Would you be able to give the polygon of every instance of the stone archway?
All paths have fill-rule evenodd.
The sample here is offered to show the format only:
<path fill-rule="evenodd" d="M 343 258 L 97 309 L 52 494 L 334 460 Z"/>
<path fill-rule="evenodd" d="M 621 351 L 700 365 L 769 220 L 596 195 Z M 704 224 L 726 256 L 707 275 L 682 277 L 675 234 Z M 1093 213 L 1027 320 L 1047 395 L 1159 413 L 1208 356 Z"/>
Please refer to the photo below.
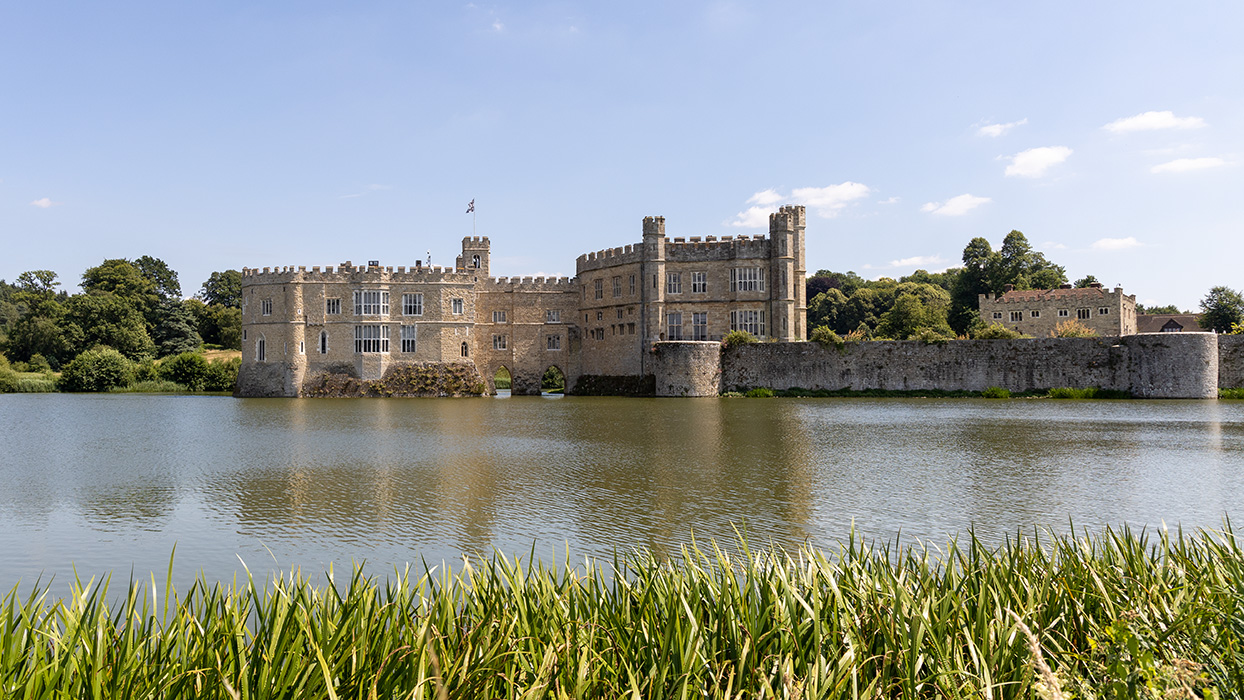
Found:
<path fill-rule="evenodd" d="M 513 373 L 504 365 L 500 365 L 492 374 L 490 378 L 494 391 L 511 391 L 513 382 Z"/>
<path fill-rule="evenodd" d="M 566 386 L 566 379 L 565 374 L 557 365 L 550 365 L 543 373 L 541 381 L 541 393 L 564 394 Z"/>

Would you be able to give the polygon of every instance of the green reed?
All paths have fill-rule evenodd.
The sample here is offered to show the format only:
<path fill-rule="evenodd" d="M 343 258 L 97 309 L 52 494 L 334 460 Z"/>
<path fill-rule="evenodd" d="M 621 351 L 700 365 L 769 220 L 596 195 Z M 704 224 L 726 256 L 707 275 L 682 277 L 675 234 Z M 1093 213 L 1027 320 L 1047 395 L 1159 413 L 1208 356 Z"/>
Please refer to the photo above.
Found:
<path fill-rule="evenodd" d="M 1244 679 L 1244 556 L 1229 524 L 1221 531 L 1138 533 L 1125 528 L 1088 536 L 1043 535 L 988 547 L 971 534 L 942 548 L 868 544 L 853 534 L 836 551 L 760 549 L 688 546 L 672 561 L 637 552 L 575 566 L 549 566 L 496 554 L 481 560 L 466 558 L 458 569 L 406 567 L 383 580 L 355 571 L 347 581 L 313 584 L 298 571 L 259 583 L 251 577 L 225 585 L 199 580 L 183 593 L 151 581 L 126 587 L 124 598 L 111 594 L 108 583 L 75 582 L 68 598 L 56 599 L 42 586 L 23 598 L 15 588 L 0 604 L 0 696 L 19 698 L 692 698 L 835 698 L 1238 697 Z"/>

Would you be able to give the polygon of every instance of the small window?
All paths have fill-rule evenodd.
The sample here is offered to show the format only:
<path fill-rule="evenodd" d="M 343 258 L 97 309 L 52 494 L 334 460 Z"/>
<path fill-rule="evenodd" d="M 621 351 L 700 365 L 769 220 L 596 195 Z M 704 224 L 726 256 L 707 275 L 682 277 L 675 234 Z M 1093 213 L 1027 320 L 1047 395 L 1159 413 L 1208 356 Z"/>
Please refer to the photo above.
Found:
<path fill-rule="evenodd" d="M 469 357 L 469 347 L 467 342 L 462 342 L 460 350 L 462 358 Z"/>
<path fill-rule="evenodd" d="M 1031 318 L 1039 318 L 1040 316 L 1040 311 L 1038 310 L 1031 310 L 1030 315 Z"/>
<path fill-rule="evenodd" d="M 402 301 L 403 315 L 410 316 L 419 316 L 423 315 L 423 294 L 420 293 L 402 294 Z"/>
<path fill-rule="evenodd" d="M 621 278 L 620 276 L 615 276 L 612 280 L 612 293 L 613 297 L 620 297 L 622 293 Z"/>
<path fill-rule="evenodd" d="M 243 328 L 242 333 L 242 340 L 247 340 L 247 330 Z"/>
<path fill-rule="evenodd" d="M 1018 322 L 1022 321 L 1023 317 L 1023 311 L 1010 311 L 1009 317 L 1011 322 Z"/>
<path fill-rule="evenodd" d="M 691 293 L 706 293 L 706 272 L 691 272 L 692 284 Z"/>
<path fill-rule="evenodd" d="M 635 330 L 636 324 L 632 322 L 627 324 L 628 328 L 628 333 L 629 335 L 633 335 L 635 334 Z"/>
<path fill-rule="evenodd" d="M 272 303 L 271 299 L 265 299 L 261 301 L 261 314 L 264 316 L 270 316 L 272 313 Z"/>
<path fill-rule="evenodd" d="M 462 315 L 464 312 L 464 300 L 461 298 L 453 298 L 451 301 L 451 310 L 453 315 Z"/>
<path fill-rule="evenodd" d="M 300 341 L 299 344 L 299 354 L 305 354 L 305 341 Z"/>
<path fill-rule="evenodd" d="M 596 314 L 596 320 L 599 321 L 603 320 L 603 312 L 599 311 Z"/>
<path fill-rule="evenodd" d="M 617 319 L 622 319 L 623 317 L 623 309 L 619 307 L 616 311 L 616 315 Z"/>
<path fill-rule="evenodd" d="M 341 312 L 341 298 L 331 298 L 326 300 L 326 315 L 339 315 Z"/>
<path fill-rule="evenodd" d="M 321 331 L 319 335 L 319 341 L 318 348 L 320 354 L 327 354 L 328 350 L 328 335 L 326 331 Z"/>
<path fill-rule="evenodd" d="M 561 335 L 550 335 L 546 337 L 546 349 L 550 351 L 559 351 L 561 348 Z"/>
<path fill-rule="evenodd" d="M 481 268 L 481 256 L 477 254 L 472 256 L 472 267 L 477 269 Z"/>
<path fill-rule="evenodd" d="M 1099 316 L 1104 315 L 1108 315 L 1109 313 L 1109 307 L 1103 307 L 1105 306 L 1101 307 L 1098 307 L 1098 314 Z"/>
<path fill-rule="evenodd" d="M 666 314 L 667 324 L 667 339 L 673 341 L 678 340 L 682 340 L 682 316 L 681 312 L 674 312 Z"/>
<path fill-rule="evenodd" d="M 417 351 L 417 326 L 413 325 L 403 325 L 401 328 L 401 351 L 404 353 L 413 353 Z"/>
<path fill-rule="evenodd" d="M 256 341 L 256 357 L 257 361 L 262 362 L 266 361 L 266 344 L 265 339 L 262 337 Z"/>
<path fill-rule="evenodd" d="M 597 300 L 603 299 L 603 279 L 595 279 L 594 282 L 594 298 Z"/>
<path fill-rule="evenodd" d="M 389 291 L 355 291 L 353 295 L 354 307 L 354 315 L 389 315 Z"/>
<path fill-rule="evenodd" d="M 507 347 L 507 335 L 493 335 L 492 338 L 493 346 L 494 350 L 505 350 Z"/>
<path fill-rule="evenodd" d="M 629 294 L 633 296 L 636 290 L 636 275 L 629 275 Z"/>
<path fill-rule="evenodd" d="M 692 339 L 698 341 L 705 341 L 708 339 L 707 330 L 707 312 L 697 312 L 692 314 Z"/>
<path fill-rule="evenodd" d="M 1090 308 L 1081 308 L 1077 310 L 1077 318 L 1080 320 L 1086 320 L 1090 318 Z"/>
<path fill-rule="evenodd" d="M 507 312 L 504 310 L 494 310 L 492 314 L 493 323 L 507 323 Z"/>
<path fill-rule="evenodd" d="M 667 275 L 667 281 L 666 294 L 682 294 L 681 273 L 677 272 L 669 272 Z"/>
<path fill-rule="evenodd" d="M 731 268 L 731 292 L 756 291 L 764 291 L 764 280 L 762 268 L 757 267 L 750 267 L 746 268 Z"/>
<path fill-rule="evenodd" d="M 1059 309 L 1057 313 L 1058 317 L 1063 318 L 1069 317 L 1069 309 Z"/>
<path fill-rule="evenodd" d="M 560 310 L 554 309 L 546 310 L 546 323 L 560 323 Z"/>
<path fill-rule="evenodd" d="M 997 320 L 1001 320 L 1003 317 L 1003 313 L 999 311 L 995 311 L 992 315 L 993 319 Z"/>

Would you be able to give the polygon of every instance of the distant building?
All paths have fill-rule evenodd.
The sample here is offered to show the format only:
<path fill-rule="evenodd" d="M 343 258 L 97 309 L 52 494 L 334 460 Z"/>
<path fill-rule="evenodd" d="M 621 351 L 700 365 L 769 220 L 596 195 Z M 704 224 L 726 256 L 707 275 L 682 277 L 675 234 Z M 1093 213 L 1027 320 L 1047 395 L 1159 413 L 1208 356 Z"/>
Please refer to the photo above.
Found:
<path fill-rule="evenodd" d="M 1184 332 L 1211 332 L 1212 329 L 1202 327 L 1199 322 L 1199 314 L 1141 314 L 1136 316 L 1137 326 L 1137 333 Z"/>
<path fill-rule="evenodd" d="M 1008 284 L 1005 293 L 996 297 L 990 294 L 979 294 L 979 309 L 982 320 L 987 324 L 997 323 L 1024 334 L 1036 337 L 1047 337 L 1053 335 L 1059 323 L 1074 320 L 1106 337 L 1137 334 L 1136 296 L 1124 294 L 1120 286 L 1109 292 L 1096 282 L 1087 287 L 1073 289 L 1070 284 L 1047 290 L 1015 290 Z"/>

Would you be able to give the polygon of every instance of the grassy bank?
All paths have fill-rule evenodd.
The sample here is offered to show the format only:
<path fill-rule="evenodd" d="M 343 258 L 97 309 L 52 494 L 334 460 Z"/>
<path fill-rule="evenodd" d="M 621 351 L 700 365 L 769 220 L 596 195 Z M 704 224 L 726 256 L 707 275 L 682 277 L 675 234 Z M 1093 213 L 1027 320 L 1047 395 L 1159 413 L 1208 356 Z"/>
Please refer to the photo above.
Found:
<path fill-rule="evenodd" d="M 30 697 L 380 698 L 675 697 L 941 698 L 1126 697 L 1236 697 L 1244 684 L 1244 555 L 1231 531 L 1184 536 L 1108 530 L 1094 537 L 1045 537 L 989 548 L 971 538 L 936 549 L 871 548 L 852 538 L 831 556 L 809 548 L 789 556 L 773 549 L 732 556 L 714 548 L 687 551 L 673 563 L 634 553 L 603 566 L 547 567 L 500 558 L 471 562 L 457 571 L 399 572 L 383 581 L 356 575 L 337 586 L 315 586 L 297 574 L 266 583 L 247 581 L 227 587 L 199 582 L 185 593 L 136 585 L 120 601 L 104 587 L 82 587 L 66 600 L 54 600 L 46 590 L 23 597 L 10 592 L 0 615 L 0 679 L 4 695 Z"/>
<path fill-rule="evenodd" d="M 795 388 L 780 390 L 759 387 L 725 392 L 721 396 L 732 397 L 764 398 L 781 397 L 804 398 L 1012 398 L 1089 399 L 1130 399 L 1131 393 L 1123 391 L 1099 389 L 1095 387 L 1081 388 L 1069 388 L 1065 387 L 1019 392 L 1014 392 L 998 387 L 990 387 L 983 391 L 953 390 L 930 390 L 840 389 L 835 390 Z"/>

